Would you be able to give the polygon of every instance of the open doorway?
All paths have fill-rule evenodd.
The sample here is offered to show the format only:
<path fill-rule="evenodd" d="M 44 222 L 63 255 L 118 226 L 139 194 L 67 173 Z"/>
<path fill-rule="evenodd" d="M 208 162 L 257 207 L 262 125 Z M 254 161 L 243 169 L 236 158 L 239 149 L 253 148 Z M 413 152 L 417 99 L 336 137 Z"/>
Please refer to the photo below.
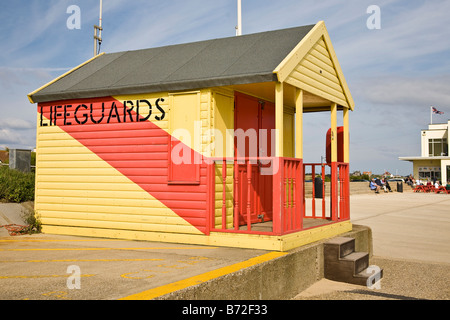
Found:
<path fill-rule="evenodd" d="M 237 191 L 239 202 L 238 209 L 239 225 L 245 225 L 248 221 L 247 217 L 249 213 L 251 223 L 263 222 L 272 220 L 273 200 L 272 202 L 273 183 L 273 179 L 272 175 L 265 175 L 261 173 L 262 168 L 267 165 L 261 161 L 254 158 L 259 157 L 271 157 L 273 152 L 272 143 L 270 134 L 271 130 L 275 129 L 275 104 L 250 96 L 239 93 L 237 93 L 235 99 L 235 154 L 238 160 L 246 158 L 245 163 L 238 165 L 238 178 Z M 266 141 L 260 140 L 260 135 L 261 129 L 268 134 Z M 249 180 L 252 182 L 249 186 Z M 250 196 L 250 203 L 248 200 Z"/>

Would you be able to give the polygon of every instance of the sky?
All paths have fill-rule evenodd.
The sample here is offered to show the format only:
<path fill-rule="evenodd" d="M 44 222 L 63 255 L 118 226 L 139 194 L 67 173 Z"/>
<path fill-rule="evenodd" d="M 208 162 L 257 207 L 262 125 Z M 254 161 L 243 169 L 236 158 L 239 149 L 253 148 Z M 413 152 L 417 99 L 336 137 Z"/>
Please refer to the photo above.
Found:
<path fill-rule="evenodd" d="M 277 0 L 242 0 L 243 34 L 247 34 L 313 24 L 324 21 L 349 88 L 355 102 L 355 109 L 350 115 L 350 171 L 370 171 L 377 173 L 389 172 L 406 176 L 412 172 L 412 163 L 398 160 L 399 156 L 420 156 L 420 132 L 430 124 L 430 105 L 445 113 L 433 116 L 433 123 L 446 123 L 450 116 L 450 26 L 448 22 L 450 0 Z M 0 148 L 36 148 L 36 105 L 28 101 L 26 95 L 93 56 L 93 25 L 98 24 L 99 0 L 0 0 L 0 97 Z M 101 52 L 109 53 L 234 36 L 237 22 L 237 0 L 132 0 L 103 0 L 103 28 Z M 304 116 L 304 161 L 320 162 L 325 153 L 325 136 L 330 124 L 330 113 L 311 113 Z M 75 12 L 70 9 L 72 5 L 79 8 L 79 25 L 73 20 Z M 372 5 L 378 6 L 380 13 L 370 10 Z M 340 113 L 338 125 L 342 124 Z"/>

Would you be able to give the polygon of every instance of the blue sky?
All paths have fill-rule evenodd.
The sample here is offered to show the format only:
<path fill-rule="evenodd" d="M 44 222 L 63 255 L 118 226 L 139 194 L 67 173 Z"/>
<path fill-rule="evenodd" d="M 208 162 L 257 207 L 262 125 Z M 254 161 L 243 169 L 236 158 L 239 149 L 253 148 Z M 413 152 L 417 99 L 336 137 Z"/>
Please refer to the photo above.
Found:
<path fill-rule="evenodd" d="M 355 111 L 350 115 L 351 170 L 372 171 L 378 174 L 387 171 L 406 175 L 412 172 L 412 164 L 398 160 L 399 156 L 420 155 L 420 129 L 426 129 L 430 121 L 430 105 L 435 106 L 446 114 L 433 116 L 433 123 L 446 122 L 450 115 L 450 28 L 448 24 L 450 0 L 421 1 L 417 0 L 277 0 L 243 0 L 243 34 L 259 32 L 317 23 L 320 19 L 325 22 L 338 58 L 355 102 Z M 0 105 L 0 147 L 35 148 L 36 105 L 29 104 L 27 94 L 93 56 L 93 25 L 98 23 L 99 0 L 1 0 L 0 15 L 0 94 L 2 98 Z M 236 0 L 174 0 L 170 1 L 138 0 L 103 0 L 103 35 L 102 52 L 117 52 L 231 36 L 235 36 L 236 14 Z M 320 157 L 325 155 L 325 134 L 330 125 L 329 113 L 305 114 L 304 125 L 305 161 L 320 162 Z M 67 29 L 67 7 L 77 5 L 81 11 L 81 29 Z M 366 24 L 371 14 L 366 11 L 371 4 L 380 7 L 381 29 L 370 30 Z"/>

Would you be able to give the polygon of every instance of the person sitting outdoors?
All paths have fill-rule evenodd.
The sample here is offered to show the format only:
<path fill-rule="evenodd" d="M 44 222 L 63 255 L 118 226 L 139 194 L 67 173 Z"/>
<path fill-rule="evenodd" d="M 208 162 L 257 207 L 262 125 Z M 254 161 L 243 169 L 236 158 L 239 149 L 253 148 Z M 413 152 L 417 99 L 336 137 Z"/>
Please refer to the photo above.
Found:
<path fill-rule="evenodd" d="M 376 178 L 373 178 L 369 185 L 371 190 L 375 190 L 375 193 L 379 193 L 380 187 L 380 186 L 376 184 L 375 179 Z"/>
<path fill-rule="evenodd" d="M 382 181 L 381 181 L 385 192 L 392 192 L 391 188 L 388 181 L 385 179 L 387 178 L 383 178 Z M 387 191 L 388 190 L 390 191 Z"/>
<path fill-rule="evenodd" d="M 408 177 L 406 177 L 405 182 L 407 184 L 412 188 L 415 186 L 416 182 L 414 179 L 415 178 L 411 175 Z"/>
<path fill-rule="evenodd" d="M 385 192 L 387 192 L 386 189 L 386 187 L 385 186 L 379 178 L 376 178 L 375 181 L 375 183 L 381 188 L 379 189 L 383 188 Z"/>
<path fill-rule="evenodd" d="M 446 190 L 450 190 L 450 181 L 448 181 L 446 185 Z"/>

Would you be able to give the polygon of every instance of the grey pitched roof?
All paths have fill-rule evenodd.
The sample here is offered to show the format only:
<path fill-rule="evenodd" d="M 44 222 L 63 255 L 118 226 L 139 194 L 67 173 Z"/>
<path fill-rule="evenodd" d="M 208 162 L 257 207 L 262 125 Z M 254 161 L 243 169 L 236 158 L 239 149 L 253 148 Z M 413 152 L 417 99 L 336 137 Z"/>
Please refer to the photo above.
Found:
<path fill-rule="evenodd" d="M 60 100 L 109 96 L 123 94 L 133 94 L 196 89 L 208 87 L 276 81 L 276 75 L 272 72 L 308 33 L 314 25 L 293 28 L 219 39 L 132 51 L 128 51 L 101 55 L 50 84 L 28 95 L 33 102 L 44 102 Z"/>

